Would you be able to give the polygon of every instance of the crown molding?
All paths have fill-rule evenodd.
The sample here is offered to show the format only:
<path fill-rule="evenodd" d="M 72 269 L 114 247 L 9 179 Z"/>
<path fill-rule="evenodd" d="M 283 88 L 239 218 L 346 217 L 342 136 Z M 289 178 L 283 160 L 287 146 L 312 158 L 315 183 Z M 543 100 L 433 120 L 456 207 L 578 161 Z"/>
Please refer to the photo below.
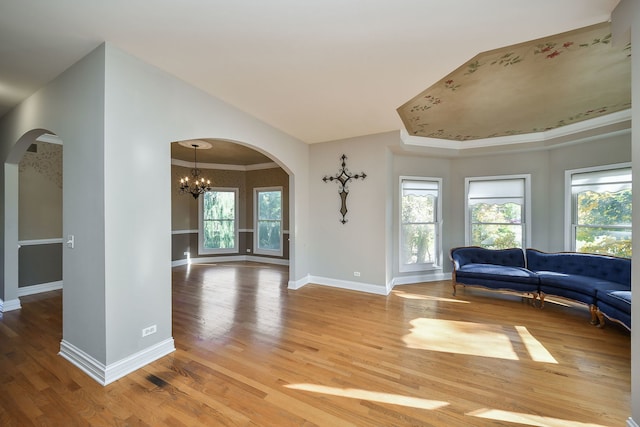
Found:
<path fill-rule="evenodd" d="M 226 164 L 204 163 L 198 162 L 198 168 L 201 169 L 222 170 L 243 171 L 248 171 L 269 169 L 280 168 L 278 164 L 274 162 L 250 165 L 234 165 Z M 180 160 L 176 159 L 171 159 L 171 164 L 177 166 L 189 168 L 193 168 L 193 162 Z"/>
<path fill-rule="evenodd" d="M 610 127 L 621 127 L 625 129 L 630 129 L 631 119 L 631 109 L 630 109 L 587 120 L 541 132 L 499 137 L 462 141 L 412 136 L 403 128 L 400 133 L 402 142 L 409 146 L 455 150 L 464 152 L 465 150 L 537 143 L 543 143 L 547 146 L 552 145 L 558 142 L 564 143 L 566 139 L 575 136 L 581 138 L 597 136 L 611 133 Z"/>

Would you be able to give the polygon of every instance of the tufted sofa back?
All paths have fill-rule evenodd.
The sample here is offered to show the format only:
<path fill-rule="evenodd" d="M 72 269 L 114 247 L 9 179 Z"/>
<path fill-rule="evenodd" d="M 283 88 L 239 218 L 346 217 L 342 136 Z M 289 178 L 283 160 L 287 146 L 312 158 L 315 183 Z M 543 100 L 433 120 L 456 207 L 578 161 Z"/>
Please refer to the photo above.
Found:
<path fill-rule="evenodd" d="M 456 270 L 467 264 L 488 264 L 517 267 L 525 267 L 525 261 L 524 250 L 517 248 L 505 249 L 497 250 L 478 247 L 460 247 L 451 249 L 450 256 Z"/>
<path fill-rule="evenodd" d="M 581 275 L 610 281 L 628 285 L 631 283 L 631 260 L 627 258 L 623 258 L 601 255 L 578 253 L 546 253 L 533 249 L 526 249 L 527 268 L 533 271 L 549 271 L 567 274 Z"/>

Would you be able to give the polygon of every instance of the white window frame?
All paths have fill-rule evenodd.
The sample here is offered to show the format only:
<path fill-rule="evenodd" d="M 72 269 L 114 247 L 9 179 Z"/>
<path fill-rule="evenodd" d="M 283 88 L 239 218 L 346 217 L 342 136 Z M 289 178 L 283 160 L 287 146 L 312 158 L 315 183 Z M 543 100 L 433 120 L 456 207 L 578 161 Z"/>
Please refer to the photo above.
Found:
<path fill-rule="evenodd" d="M 284 210 L 284 195 L 282 186 L 275 187 L 258 187 L 254 188 L 253 203 L 254 230 L 253 237 L 253 242 L 254 254 L 276 256 L 283 256 L 283 238 L 284 232 L 283 228 L 284 224 L 283 218 Z M 258 245 L 258 194 L 261 192 L 271 192 L 273 191 L 279 191 L 281 195 L 281 207 L 280 230 L 280 250 L 259 249 Z"/>
<path fill-rule="evenodd" d="M 411 176 L 399 176 L 398 211 L 398 252 L 397 256 L 399 273 L 409 272 L 442 270 L 442 182 L 442 178 L 433 177 Z M 435 246 L 434 263 L 423 263 L 409 264 L 403 263 L 401 257 L 403 246 L 403 234 L 402 229 L 403 225 L 402 218 L 402 209 L 403 181 L 418 181 L 433 182 L 437 183 L 438 193 L 436 200 L 436 212 L 435 231 L 436 235 L 435 242 Z"/>
<path fill-rule="evenodd" d="M 198 197 L 198 204 L 199 228 L 198 230 L 199 254 L 219 254 L 238 253 L 239 249 L 239 188 L 221 187 L 215 187 L 210 189 L 213 192 L 234 192 L 234 220 L 235 246 L 232 248 L 223 248 L 219 249 L 213 248 L 204 248 L 204 236 L 203 229 L 204 229 L 203 201 L 204 197 Z"/>
<path fill-rule="evenodd" d="M 469 190 L 471 182 L 486 181 L 505 181 L 519 179 L 524 179 L 524 205 L 522 223 L 522 250 L 531 246 L 531 174 L 517 174 L 515 175 L 485 176 L 483 177 L 465 177 L 465 245 L 469 246 L 471 243 L 471 221 L 469 197 Z"/>
<path fill-rule="evenodd" d="M 607 165 L 567 170 L 565 172 L 565 230 L 564 247 L 566 251 L 576 251 L 576 241 L 577 213 L 575 210 L 575 198 L 572 189 L 572 179 L 573 175 L 594 172 L 604 172 L 609 170 L 626 169 L 632 169 L 632 162 L 626 162 L 625 163 L 611 164 Z"/>

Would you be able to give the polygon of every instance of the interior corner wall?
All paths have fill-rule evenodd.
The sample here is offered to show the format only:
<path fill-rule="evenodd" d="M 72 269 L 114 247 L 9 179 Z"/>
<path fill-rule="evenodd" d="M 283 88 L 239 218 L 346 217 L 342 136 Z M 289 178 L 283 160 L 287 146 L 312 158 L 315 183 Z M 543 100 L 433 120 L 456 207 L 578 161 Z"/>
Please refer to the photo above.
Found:
<path fill-rule="evenodd" d="M 310 202 L 311 241 L 315 242 L 311 249 L 311 272 L 314 276 L 355 289 L 361 288 L 385 294 L 387 285 L 386 232 L 390 225 L 387 216 L 389 176 L 390 171 L 386 169 L 388 162 L 388 147 L 399 144 L 399 132 L 392 132 L 311 145 L 310 152 L 312 159 L 310 172 L 311 182 L 309 186 Z M 351 174 L 366 173 L 366 179 L 352 179 L 348 183 L 346 224 L 341 224 L 339 185 L 337 181 L 323 183 L 323 176 L 335 176 L 341 169 L 341 157 L 344 153 L 347 157 L 346 166 Z"/>
<path fill-rule="evenodd" d="M 452 160 L 447 158 L 401 154 L 395 154 L 393 161 L 393 172 L 392 181 L 393 185 L 392 200 L 393 211 L 392 220 L 393 237 L 392 241 L 393 257 L 393 276 L 397 277 L 410 274 L 401 274 L 399 270 L 399 261 L 398 256 L 400 245 L 399 237 L 400 233 L 400 176 L 408 176 L 438 178 L 442 179 L 442 190 L 441 195 L 443 225 L 442 226 L 443 268 L 446 273 L 451 271 L 450 265 L 447 254 L 448 250 L 459 237 L 460 223 L 456 222 L 451 219 L 454 214 L 450 206 L 454 200 L 458 200 L 460 196 L 459 191 L 452 191 L 451 178 Z"/>
<path fill-rule="evenodd" d="M 612 23 L 613 41 L 617 44 L 624 44 L 631 40 L 632 54 L 631 58 L 632 64 L 632 164 L 633 187 L 637 188 L 637 184 L 640 180 L 640 107 L 640 85 L 636 84 L 640 81 L 640 51 L 638 47 L 640 43 L 640 3 L 634 0 L 620 0 L 612 14 Z M 640 425 L 640 356 L 640 306 L 639 302 L 640 288 L 640 257 L 632 256 L 632 304 L 631 347 L 631 416 L 627 423 L 628 427 Z M 640 234 L 636 232 L 640 227 L 640 209 L 634 208 L 632 213 L 633 237 L 632 245 L 635 252 L 640 246 Z M 636 207 L 640 206 L 640 192 L 634 190 L 632 203 Z"/>

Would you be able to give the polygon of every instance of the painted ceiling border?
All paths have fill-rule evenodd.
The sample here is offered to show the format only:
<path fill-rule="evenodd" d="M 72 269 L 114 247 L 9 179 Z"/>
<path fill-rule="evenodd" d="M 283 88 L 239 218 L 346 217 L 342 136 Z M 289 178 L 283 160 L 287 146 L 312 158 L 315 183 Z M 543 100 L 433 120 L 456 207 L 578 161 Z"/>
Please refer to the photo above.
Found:
<path fill-rule="evenodd" d="M 547 142 L 577 134 L 584 132 L 594 131 L 599 129 L 618 124 L 631 120 L 631 109 L 621 111 L 591 119 L 541 132 L 499 137 L 462 141 L 414 136 L 409 134 L 406 129 L 402 129 L 400 133 L 402 142 L 407 145 L 420 147 L 446 149 L 462 151 L 472 149 L 484 148 L 531 143 Z"/>

